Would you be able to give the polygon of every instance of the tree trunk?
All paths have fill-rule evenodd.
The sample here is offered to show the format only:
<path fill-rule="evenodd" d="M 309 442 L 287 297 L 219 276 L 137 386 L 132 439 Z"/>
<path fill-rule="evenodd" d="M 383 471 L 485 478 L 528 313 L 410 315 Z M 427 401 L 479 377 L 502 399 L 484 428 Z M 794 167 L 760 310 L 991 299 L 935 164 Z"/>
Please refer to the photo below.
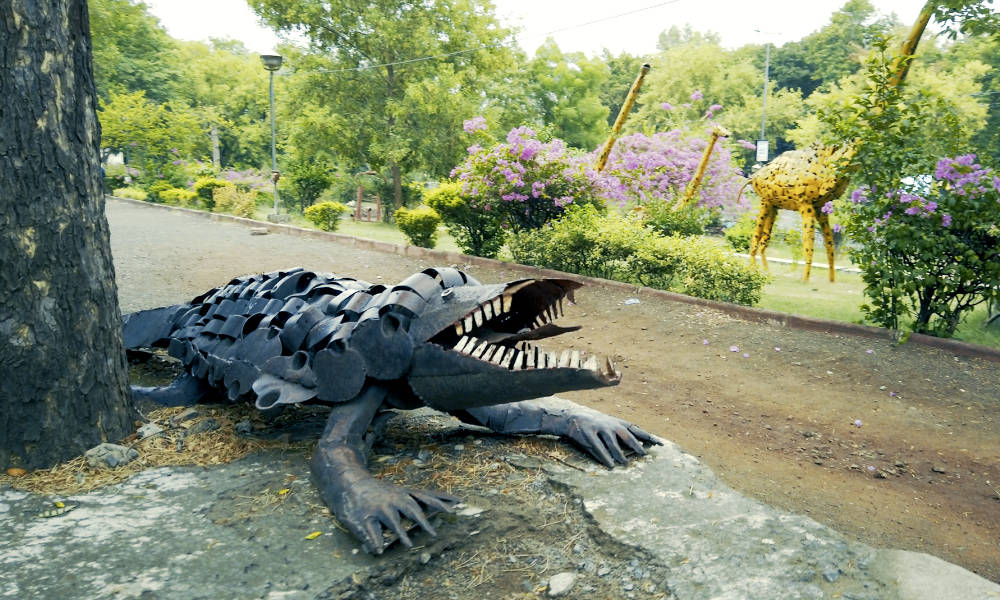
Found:
<path fill-rule="evenodd" d="M 132 430 L 134 413 L 127 395 L 127 368 L 122 342 L 121 323 L 103 197 L 100 191 L 99 137 L 86 0 L 12 0 L 0 3 L 0 119 L 3 129 L 0 138 L 0 351 L 0 467 L 42 468 L 76 455 L 101 442 L 120 440 Z"/>
<path fill-rule="evenodd" d="M 392 178 L 393 192 L 393 201 L 394 209 L 398 209 L 403 205 L 401 175 L 401 167 L 394 161 L 390 163 L 390 169 Z"/>
<path fill-rule="evenodd" d="M 213 168 L 217 170 L 221 169 L 220 150 L 220 142 L 218 132 L 218 128 L 216 125 L 212 125 L 210 132 L 212 155 L 212 160 Z"/>

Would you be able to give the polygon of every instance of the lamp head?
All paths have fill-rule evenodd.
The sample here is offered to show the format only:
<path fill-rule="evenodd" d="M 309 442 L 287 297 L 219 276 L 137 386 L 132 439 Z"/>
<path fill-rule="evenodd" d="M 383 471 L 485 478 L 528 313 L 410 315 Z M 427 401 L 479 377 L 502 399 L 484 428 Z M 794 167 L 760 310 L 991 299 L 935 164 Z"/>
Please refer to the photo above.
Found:
<path fill-rule="evenodd" d="M 276 71 L 281 68 L 282 62 L 282 56 L 278 55 L 260 55 L 264 68 L 269 71 Z"/>

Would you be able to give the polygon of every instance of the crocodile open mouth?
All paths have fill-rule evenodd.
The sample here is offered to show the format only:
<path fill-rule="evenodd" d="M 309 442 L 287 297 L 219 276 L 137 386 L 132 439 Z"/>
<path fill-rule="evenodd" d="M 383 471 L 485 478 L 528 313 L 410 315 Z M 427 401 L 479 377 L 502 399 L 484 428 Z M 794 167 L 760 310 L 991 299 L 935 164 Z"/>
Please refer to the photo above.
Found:
<path fill-rule="evenodd" d="M 555 324 L 555 320 L 564 315 L 564 303 L 573 302 L 573 292 L 582 285 L 572 280 L 550 279 L 533 279 L 510 283 L 499 295 L 482 302 L 466 315 L 432 338 L 431 342 L 457 352 L 511 371 L 534 369 L 582 369 L 590 371 L 609 381 L 616 381 L 621 378 L 610 359 L 591 354 L 584 350 L 568 349 L 559 352 L 547 351 L 531 342 L 578 330 L 580 326 L 563 327 Z"/>

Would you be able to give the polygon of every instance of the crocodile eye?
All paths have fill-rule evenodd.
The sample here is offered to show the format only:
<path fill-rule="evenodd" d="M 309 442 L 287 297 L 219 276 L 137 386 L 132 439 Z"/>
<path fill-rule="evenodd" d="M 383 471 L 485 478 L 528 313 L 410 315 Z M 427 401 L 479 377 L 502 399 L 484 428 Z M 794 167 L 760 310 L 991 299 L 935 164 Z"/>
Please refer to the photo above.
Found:
<path fill-rule="evenodd" d="M 441 297 L 444 302 L 449 302 L 453 299 L 454 295 L 453 293 L 453 289 L 449 288 L 442 292 Z"/>

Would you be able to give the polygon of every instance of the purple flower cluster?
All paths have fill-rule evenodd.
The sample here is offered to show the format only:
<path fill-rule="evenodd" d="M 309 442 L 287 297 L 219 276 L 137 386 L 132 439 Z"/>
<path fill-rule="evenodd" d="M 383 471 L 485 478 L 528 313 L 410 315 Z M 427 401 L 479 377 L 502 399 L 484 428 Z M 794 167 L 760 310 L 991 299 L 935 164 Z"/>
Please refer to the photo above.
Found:
<path fill-rule="evenodd" d="M 827 201 L 821 208 L 821 212 L 825 214 L 833 214 L 834 210 L 834 205 L 832 201 Z"/>
<path fill-rule="evenodd" d="M 696 89 L 691 93 L 690 98 L 692 102 L 699 101 L 703 99 L 703 95 L 701 91 Z"/>
<path fill-rule="evenodd" d="M 596 199 L 596 173 L 585 163 L 586 157 L 570 155 L 561 139 L 545 143 L 537 139 L 535 131 L 528 127 L 519 127 L 509 131 L 505 142 L 486 149 L 476 146 L 470 148 L 469 156 L 450 173 L 463 184 L 463 192 L 471 207 L 495 213 L 505 227 L 518 229 L 533 228 L 561 213 L 565 206 L 582 199 Z"/>
<path fill-rule="evenodd" d="M 487 131 L 487 123 L 485 117 L 481 116 L 476 116 L 463 122 L 463 128 L 465 132 L 471 134 L 477 131 Z"/>
<path fill-rule="evenodd" d="M 622 205 L 628 202 L 670 201 L 683 191 L 694 175 L 707 143 L 707 139 L 687 136 L 681 129 L 651 135 L 635 134 L 621 138 L 612 151 L 605 172 L 596 180 L 605 197 Z M 711 156 L 700 190 L 701 206 L 737 210 L 733 204 L 742 181 L 733 168 L 729 151 L 721 144 L 717 144 Z"/>

